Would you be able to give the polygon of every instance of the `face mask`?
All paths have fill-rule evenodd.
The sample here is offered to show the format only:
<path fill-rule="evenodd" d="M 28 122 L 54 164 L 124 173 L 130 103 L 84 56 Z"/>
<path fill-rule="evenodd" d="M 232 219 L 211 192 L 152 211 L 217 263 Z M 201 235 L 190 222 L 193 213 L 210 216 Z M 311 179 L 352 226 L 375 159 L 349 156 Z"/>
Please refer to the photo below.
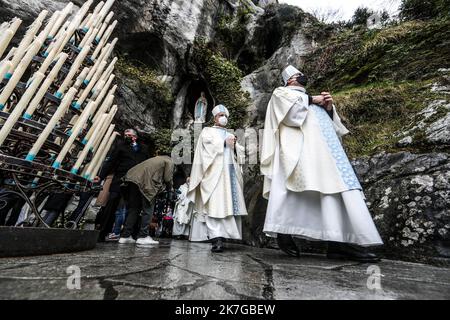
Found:
<path fill-rule="evenodd" d="M 298 75 L 296 78 L 296 80 L 300 85 L 305 86 L 307 85 L 308 81 L 307 77 L 304 75 Z"/>
<path fill-rule="evenodd" d="M 228 120 L 226 116 L 221 116 L 220 118 L 219 116 L 218 123 L 222 126 L 226 126 L 228 122 Z"/>

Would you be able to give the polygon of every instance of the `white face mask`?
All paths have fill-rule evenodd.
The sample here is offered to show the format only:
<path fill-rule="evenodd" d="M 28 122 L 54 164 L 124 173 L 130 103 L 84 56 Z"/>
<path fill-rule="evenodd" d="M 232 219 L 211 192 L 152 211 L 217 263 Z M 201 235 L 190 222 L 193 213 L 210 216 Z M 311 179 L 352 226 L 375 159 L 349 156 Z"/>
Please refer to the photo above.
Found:
<path fill-rule="evenodd" d="M 222 126 L 226 126 L 228 122 L 228 120 L 226 116 L 221 116 L 220 118 L 219 116 L 218 123 Z"/>

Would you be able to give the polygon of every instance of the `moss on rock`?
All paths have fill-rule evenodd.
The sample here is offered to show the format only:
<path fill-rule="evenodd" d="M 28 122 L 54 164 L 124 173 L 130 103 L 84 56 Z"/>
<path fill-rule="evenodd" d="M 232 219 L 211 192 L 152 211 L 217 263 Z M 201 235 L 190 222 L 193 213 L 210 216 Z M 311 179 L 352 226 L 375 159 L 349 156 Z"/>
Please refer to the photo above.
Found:
<path fill-rule="evenodd" d="M 221 54 L 214 51 L 209 47 L 203 39 L 196 39 L 194 49 L 193 60 L 198 69 L 205 79 L 208 84 L 210 90 L 215 99 L 216 104 L 223 104 L 229 109 L 230 113 L 229 128 L 242 128 L 245 122 L 247 115 L 246 110 L 249 104 L 250 100 L 248 93 L 242 91 L 240 84 L 243 76 L 242 71 L 231 61 L 224 58 Z"/>
<path fill-rule="evenodd" d="M 350 157 L 354 158 L 366 155 L 371 155 L 383 151 L 398 151 L 399 149 L 396 144 L 400 138 L 395 134 L 414 122 L 417 113 L 424 108 L 424 103 L 432 97 L 427 86 L 428 82 L 407 82 L 399 83 L 385 82 L 341 91 L 334 94 L 335 99 L 338 110 L 342 117 L 345 124 L 351 133 L 344 138 L 344 144 Z"/>
<path fill-rule="evenodd" d="M 170 127 L 171 121 L 172 110 L 174 99 L 169 86 L 165 83 L 159 80 L 156 72 L 144 64 L 134 60 L 125 59 L 120 56 L 116 64 L 116 69 L 118 72 L 118 76 L 124 81 L 138 81 L 138 87 L 133 89 L 137 93 L 140 95 L 151 96 L 151 101 L 145 101 L 147 107 L 151 113 L 156 127 L 159 128 L 166 128 Z M 123 74 L 123 78 L 119 76 Z"/>

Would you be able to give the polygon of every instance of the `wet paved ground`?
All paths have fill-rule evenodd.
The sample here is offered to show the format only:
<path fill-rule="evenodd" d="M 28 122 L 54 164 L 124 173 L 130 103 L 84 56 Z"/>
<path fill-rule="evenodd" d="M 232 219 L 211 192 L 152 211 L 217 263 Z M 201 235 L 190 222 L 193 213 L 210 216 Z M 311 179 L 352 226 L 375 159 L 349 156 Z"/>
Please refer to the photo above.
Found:
<path fill-rule="evenodd" d="M 377 286 L 376 275 L 368 280 L 369 275 L 373 272 L 369 264 L 329 260 L 319 255 L 310 255 L 299 258 L 290 258 L 277 250 L 259 249 L 227 243 L 228 251 L 218 254 L 209 253 L 210 244 L 198 243 L 176 240 L 163 240 L 159 245 L 146 248 L 111 243 L 99 244 L 94 250 L 72 254 L 0 259 L 0 299 L 450 299 L 450 269 L 402 262 L 385 260 L 377 264 L 381 272 L 381 289 L 369 289 L 367 283 Z M 81 272 L 80 289 L 67 289 L 68 266 L 78 266 Z"/>

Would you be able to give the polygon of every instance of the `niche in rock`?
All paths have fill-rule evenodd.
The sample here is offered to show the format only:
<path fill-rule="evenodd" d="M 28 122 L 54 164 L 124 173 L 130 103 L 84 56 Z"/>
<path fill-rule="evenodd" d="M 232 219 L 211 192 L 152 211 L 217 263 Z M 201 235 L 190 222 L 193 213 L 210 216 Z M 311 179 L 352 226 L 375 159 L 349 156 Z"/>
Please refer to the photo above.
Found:
<path fill-rule="evenodd" d="M 185 117 L 189 119 L 194 119 L 195 112 L 195 108 L 197 101 L 201 96 L 201 93 L 204 92 L 207 102 L 207 107 L 205 119 L 205 123 L 211 120 L 212 116 L 211 111 L 213 108 L 215 103 L 214 99 L 209 92 L 208 88 L 205 82 L 201 80 L 193 80 L 190 84 L 187 89 L 185 101 Z"/>
<path fill-rule="evenodd" d="M 178 57 L 174 50 L 161 38 L 154 34 L 146 32 L 139 33 L 135 33 L 119 40 L 119 51 L 125 55 L 128 59 L 139 61 L 152 69 L 157 70 L 163 74 L 170 75 L 174 74 L 177 66 Z"/>

